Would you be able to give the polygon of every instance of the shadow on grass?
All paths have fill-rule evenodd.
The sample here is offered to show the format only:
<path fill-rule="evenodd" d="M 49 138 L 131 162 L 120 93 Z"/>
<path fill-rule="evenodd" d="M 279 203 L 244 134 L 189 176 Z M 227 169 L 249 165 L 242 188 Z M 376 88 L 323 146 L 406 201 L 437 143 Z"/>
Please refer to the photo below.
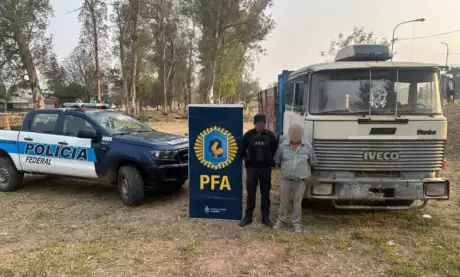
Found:
<path fill-rule="evenodd" d="M 17 194 L 24 193 L 31 193 L 38 196 L 42 195 L 46 197 L 53 196 L 86 197 L 99 198 L 100 201 L 118 201 L 121 203 L 117 186 L 115 185 L 110 185 L 102 182 L 67 178 L 58 176 L 27 176 L 24 181 L 24 188 L 16 192 Z M 178 200 L 189 194 L 188 193 L 188 188 L 185 184 L 180 190 L 173 192 L 169 192 L 154 190 L 146 190 L 143 205 L 150 206 L 159 203 L 164 204 L 165 202 Z"/>

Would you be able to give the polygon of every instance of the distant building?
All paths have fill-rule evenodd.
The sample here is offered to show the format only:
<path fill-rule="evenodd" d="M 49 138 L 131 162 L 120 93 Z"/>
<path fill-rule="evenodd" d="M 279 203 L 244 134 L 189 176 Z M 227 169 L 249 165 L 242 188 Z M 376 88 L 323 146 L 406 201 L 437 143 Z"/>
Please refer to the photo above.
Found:
<path fill-rule="evenodd" d="M 18 91 L 14 92 L 12 96 L 6 101 L 4 100 L 0 100 L 0 110 L 17 111 L 26 111 L 32 109 L 34 109 L 34 105 L 32 96 L 30 90 L 26 89 L 18 89 Z M 55 97 L 50 96 L 45 98 L 45 108 L 53 108 L 61 106 L 59 100 Z"/>

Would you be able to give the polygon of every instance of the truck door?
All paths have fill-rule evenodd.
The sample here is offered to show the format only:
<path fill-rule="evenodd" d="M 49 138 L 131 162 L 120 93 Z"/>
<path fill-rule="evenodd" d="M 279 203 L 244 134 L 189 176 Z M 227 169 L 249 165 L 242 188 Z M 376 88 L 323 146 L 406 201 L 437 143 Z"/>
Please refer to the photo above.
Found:
<path fill-rule="evenodd" d="M 56 128 L 59 115 L 59 111 L 43 111 L 34 114 L 29 126 L 22 126 L 26 131 L 21 131 L 18 138 L 19 148 L 19 154 L 20 162 L 24 171 L 45 174 L 55 174 L 55 166 L 59 158 L 56 151 L 59 139 L 59 136 L 55 134 L 57 130 Z"/>
<path fill-rule="evenodd" d="M 95 167 L 97 161 L 95 149 L 92 145 L 91 139 L 77 137 L 79 130 L 86 129 L 96 129 L 93 125 L 81 116 L 69 114 L 65 114 L 62 125 L 62 136 L 60 136 L 59 144 L 61 148 L 61 158 L 57 164 L 56 162 L 56 174 L 60 174 L 68 176 L 91 178 L 97 178 Z"/>

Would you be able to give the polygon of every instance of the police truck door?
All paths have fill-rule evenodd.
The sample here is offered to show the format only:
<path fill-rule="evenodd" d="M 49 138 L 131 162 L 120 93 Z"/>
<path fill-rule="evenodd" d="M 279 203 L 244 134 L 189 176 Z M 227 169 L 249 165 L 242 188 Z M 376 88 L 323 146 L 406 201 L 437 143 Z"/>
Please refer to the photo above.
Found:
<path fill-rule="evenodd" d="M 62 127 L 62 134 L 60 142 L 66 151 L 64 154 L 66 156 L 61 160 L 63 161 L 56 164 L 56 170 L 57 174 L 65 174 L 66 176 L 70 176 L 92 178 L 97 178 L 95 167 L 96 157 L 94 149 L 91 145 L 92 145 L 91 139 L 77 137 L 79 131 L 83 129 L 94 129 L 94 127 L 85 119 L 77 115 L 65 114 Z"/>
<path fill-rule="evenodd" d="M 59 158 L 59 144 L 58 146 L 59 137 L 56 133 L 56 130 L 59 112 L 37 112 L 33 117 L 30 123 L 29 131 L 21 131 L 18 138 L 19 148 L 19 155 L 21 164 L 24 171 L 37 173 L 50 174 L 55 174 L 55 165 Z"/>

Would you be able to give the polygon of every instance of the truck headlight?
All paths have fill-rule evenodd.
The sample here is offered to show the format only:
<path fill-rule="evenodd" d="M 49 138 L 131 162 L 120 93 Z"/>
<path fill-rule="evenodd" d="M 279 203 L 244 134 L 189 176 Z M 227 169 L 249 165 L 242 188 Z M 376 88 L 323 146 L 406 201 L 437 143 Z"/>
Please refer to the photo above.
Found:
<path fill-rule="evenodd" d="M 443 196 L 447 195 L 447 182 L 427 182 L 426 185 L 426 196 L 433 197 L 439 196 Z"/>
<path fill-rule="evenodd" d="M 152 150 L 151 152 L 154 158 L 160 160 L 175 160 L 175 157 L 177 152 L 175 151 L 166 151 Z"/>
<path fill-rule="evenodd" d="M 315 195 L 331 195 L 333 191 L 333 187 L 332 184 L 328 183 L 317 183 L 313 185 L 312 194 Z"/>

